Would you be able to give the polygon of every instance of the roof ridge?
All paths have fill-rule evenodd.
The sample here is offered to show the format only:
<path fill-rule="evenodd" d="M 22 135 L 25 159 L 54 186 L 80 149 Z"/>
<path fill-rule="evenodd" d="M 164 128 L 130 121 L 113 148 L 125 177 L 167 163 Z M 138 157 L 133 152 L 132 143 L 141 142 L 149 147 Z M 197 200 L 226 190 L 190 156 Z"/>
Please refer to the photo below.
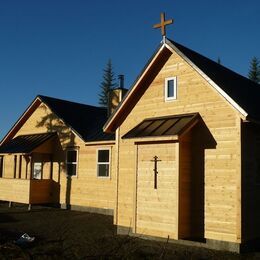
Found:
<path fill-rule="evenodd" d="M 48 96 L 44 95 L 37 95 L 37 97 L 41 99 L 42 102 L 47 101 L 47 102 L 49 101 L 45 99 L 48 99 L 54 101 L 60 101 L 69 103 L 73 104 L 80 105 L 91 108 L 103 110 L 106 110 L 106 108 L 102 107 L 100 107 L 92 105 L 76 102 L 64 99 L 53 97 Z"/>
<path fill-rule="evenodd" d="M 128 113 L 127 111 L 123 116 L 120 113 L 126 109 L 131 111 L 135 104 L 130 100 L 140 88 L 141 89 L 140 84 L 141 80 L 153 69 L 154 63 L 159 62 L 160 66 L 162 66 L 170 56 L 174 52 L 181 56 L 185 62 L 186 62 L 212 86 L 230 105 L 240 113 L 242 119 L 248 119 L 248 118 L 260 121 L 260 108 L 258 105 L 260 98 L 260 85 L 232 70 L 214 61 L 209 58 L 182 45 L 167 38 L 166 37 L 165 41 L 161 41 L 160 45 L 144 67 L 140 74 L 134 82 L 128 92 L 124 97 L 120 104 L 108 119 L 103 127 L 104 131 L 108 133 L 114 131 L 118 125 L 122 123 Z M 143 84 L 141 86 L 148 87 Z M 133 104 L 129 105 L 131 101 Z"/>
<path fill-rule="evenodd" d="M 256 84 L 254 85 L 259 86 L 259 84 L 251 80 L 245 76 L 239 73 L 228 67 L 218 63 L 218 62 L 215 61 L 202 54 L 187 47 L 179 43 L 168 38 L 167 39 L 168 41 L 178 48 L 179 47 L 183 48 L 192 53 L 201 57 L 202 58 L 207 60 L 213 63 L 220 68 L 227 70 L 229 72 L 236 74 L 236 76 L 238 76 L 246 80 L 251 83 Z"/>
<path fill-rule="evenodd" d="M 58 133 L 55 131 L 51 132 L 43 132 L 39 133 L 27 134 L 22 134 L 15 137 L 22 136 L 27 136 L 31 135 L 29 136 L 43 135 L 54 135 Z"/>

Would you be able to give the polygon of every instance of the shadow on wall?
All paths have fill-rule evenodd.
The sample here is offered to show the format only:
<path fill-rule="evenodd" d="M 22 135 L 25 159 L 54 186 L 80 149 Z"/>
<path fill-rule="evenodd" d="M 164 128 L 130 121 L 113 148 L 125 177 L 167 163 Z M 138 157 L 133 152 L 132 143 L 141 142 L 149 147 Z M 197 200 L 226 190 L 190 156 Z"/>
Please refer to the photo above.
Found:
<path fill-rule="evenodd" d="M 204 239 L 205 211 L 204 213 L 205 201 L 205 186 L 204 182 L 205 178 L 205 150 L 210 149 L 216 149 L 217 144 L 214 138 L 208 128 L 204 122 L 201 117 L 199 122 L 192 130 L 191 147 L 192 145 L 192 155 L 191 166 L 192 164 L 191 173 L 191 232 L 194 236 L 194 238 L 200 240 Z"/>
<path fill-rule="evenodd" d="M 248 242 L 248 246 L 252 247 L 254 249 L 260 250 L 260 186 L 260 127 L 258 124 L 250 122 L 242 122 L 242 145 L 241 149 L 242 153 L 242 198 L 242 242 Z"/>
<path fill-rule="evenodd" d="M 52 159 L 53 161 L 58 163 L 58 181 L 60 184 L 60 176 L 62 171 L 66 174 L 67 169 L 66 164 L 66 149 L 69 148 L 75 147 L 76 143 L 75 142 L 75 136 L 73 132 L 53 113 L 47 113 L 47 109 L 45 105 L 43 105 L 39 108 L 45 110 L 46 115 L 42 117 L 40 121 L 38 121 L 36 127 L 41 128 L 45 128 L 49 132 L 56 132 L 60 142 L 56 144 L 53 150 L 53 154 Z M 65 199 L 66 207 L 70 209 L 71 193 L 71 184 L 72 180 L 70 175 L 66 175 L 66 186 Z"/>

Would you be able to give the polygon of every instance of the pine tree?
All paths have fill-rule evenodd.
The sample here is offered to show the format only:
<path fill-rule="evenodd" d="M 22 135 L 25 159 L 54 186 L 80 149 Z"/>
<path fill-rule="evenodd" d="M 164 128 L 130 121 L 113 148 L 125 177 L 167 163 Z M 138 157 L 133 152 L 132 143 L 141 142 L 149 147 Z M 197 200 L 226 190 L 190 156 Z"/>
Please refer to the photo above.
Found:
<path fill-rule="evenodd" d="M 259 84 L 260 82 L 260 64 L 259 60 L 255 57 L 253 57 L 250 63 L 250 67 L 248 75 L 248 78 L 255 82 Z"/>
<path fill-rule="evenodd" d="M 100 86 L 101 90 L 99 96 L 99 105 L 101 105 L 103 107 L 107 107 L 108 103 L 109 92 L 115 87 L 115 79 L 113 70 L 112 63 L 111 59 L 109 59 L 105 69 L 102 71 L 104 72 L 103 77 L 103 81 L 102 81 Z"/>

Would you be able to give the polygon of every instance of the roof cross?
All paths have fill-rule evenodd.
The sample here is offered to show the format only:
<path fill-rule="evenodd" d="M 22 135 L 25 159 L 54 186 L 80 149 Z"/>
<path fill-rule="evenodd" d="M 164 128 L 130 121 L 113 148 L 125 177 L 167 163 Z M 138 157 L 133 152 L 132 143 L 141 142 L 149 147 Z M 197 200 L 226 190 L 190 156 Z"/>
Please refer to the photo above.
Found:
<path fill-rule="evenodd" d="M 158 24 L 156 24 L 152 27 L 155 28 L 161 28 L 161 33 L 164 38 L 166 35 L 166 26 L 172 24 L 173 22 L 173 20 L 172 19 L 168 20 L 165 20 L 165 13 L 163 13 L 165 12 L 161 13 L 161 22 Z"/>

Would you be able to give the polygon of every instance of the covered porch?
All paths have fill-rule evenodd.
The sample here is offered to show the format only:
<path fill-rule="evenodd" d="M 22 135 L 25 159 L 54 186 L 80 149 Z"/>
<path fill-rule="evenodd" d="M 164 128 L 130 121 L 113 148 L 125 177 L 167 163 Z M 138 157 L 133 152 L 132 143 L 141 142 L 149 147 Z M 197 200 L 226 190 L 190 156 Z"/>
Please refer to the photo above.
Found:
<path fill-rule="evenodd" d="M 5 201 L 21 203 L 32 205 L 33 204 L 40 204 L 59 203 L 59 184 L 51 179 L 35 180 L 37 179 L 20 179 L 4 178 L 0 178 L 0 189 L 1 191 L 0 196 L 0 200 Z"/>
<path fill-rule="evenodd" d="M 61 163 L 64 161 L 64 153 L 62 150 L 57 133 L 42 133 L 44 134 L 20 135 L 6 142 L 0 146 L 0 200 L 5 201 L 13 202 L 29 204 L 29 206 L 33 204 L 59 204 Z"/>

